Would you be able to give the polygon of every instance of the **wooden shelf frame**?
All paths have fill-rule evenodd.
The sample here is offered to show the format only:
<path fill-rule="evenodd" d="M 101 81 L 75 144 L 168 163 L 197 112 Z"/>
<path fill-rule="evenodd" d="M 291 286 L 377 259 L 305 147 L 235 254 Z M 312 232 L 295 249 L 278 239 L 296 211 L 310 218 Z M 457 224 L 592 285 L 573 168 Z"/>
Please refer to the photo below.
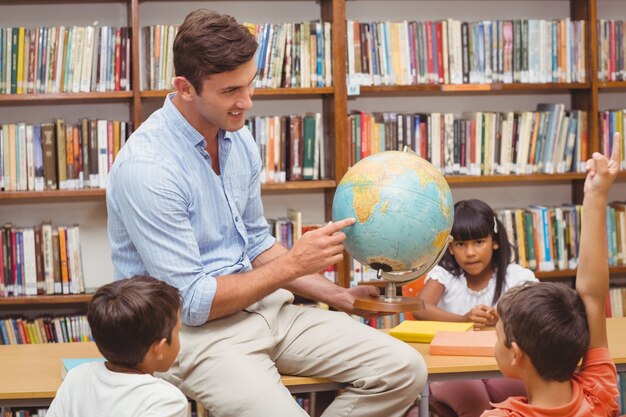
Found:
<path fill-rule="evenodd" d="M 75 304 L 87 304 L 92 298 L 93 294 L 68 294 L 64 295 L 49 295 L 27 296 L 4 297 L 0 297 L 0 307 L 15 306 L 53 306 Z"/>
<path fill-rule="evenodd" d="M 66 190 L 36 191 L 20 191 L 8 192 L 0 191 L 0 205 L 4 204 L 33 202 L 33 203 L 61 201 L 87 201 L 104 199 L 107 190 L 98 188 L 88 189 Z M 332 189 L 336 187 L 336 182 L 333 180 L 319 180 L 317 181 L 290 181 L 283 183 L 268 183 L 261 186 L 262 192 L 293 192 Z"/>
<path fill-rule="evenodd" d="M 417 93 L 449 95 L 457 95 L 461 94 L 472 95 L 489 95 L 501 93 L 510 94 L 550 93 L 567 92 L 575 90 L 587 90 L 591 88 L 591 83 L 588 82 L 584 83 L 536 83 L 488 84 L 461 84 L 457 85 L 449 84 L 427 84 L 405 85 L 381 86 L 361 86 L 360 91 L 361 95 L 368 96 L 384 94 L 407 94 L 412 95 Z"/>

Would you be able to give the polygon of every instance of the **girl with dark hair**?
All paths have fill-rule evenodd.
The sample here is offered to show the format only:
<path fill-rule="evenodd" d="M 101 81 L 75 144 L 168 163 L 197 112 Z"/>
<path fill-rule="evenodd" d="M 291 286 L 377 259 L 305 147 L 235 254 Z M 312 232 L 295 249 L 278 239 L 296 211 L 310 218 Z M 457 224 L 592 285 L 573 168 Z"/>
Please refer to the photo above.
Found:
<path fill-rule="evenodd" d="M 508 289 L 528 282 L 537 281 L 532 271 L 511 262 L 511 248 L 504 225 L 498 220 L 492 208 L 481 200 L 461 200 L 455 204 L 454 224 L 451 233 L 453 240 L 439 264 L 428 275 L 420 297 L 425 303 L 425 309 L 413 313 L 416 319 L 443 321 L 472 322 L 476 330 L 489 326 L 494 326 L 498 320 L 495 305 L 502 294 Z M 430 383 L 430 404 L 440 416 L 479 417 L 484 410 L 492 408 L 489 402 L 499 402 L 513 395 L 525 395 L 523 385 L 518 381 L 506 379 L 468 380 Z"/>

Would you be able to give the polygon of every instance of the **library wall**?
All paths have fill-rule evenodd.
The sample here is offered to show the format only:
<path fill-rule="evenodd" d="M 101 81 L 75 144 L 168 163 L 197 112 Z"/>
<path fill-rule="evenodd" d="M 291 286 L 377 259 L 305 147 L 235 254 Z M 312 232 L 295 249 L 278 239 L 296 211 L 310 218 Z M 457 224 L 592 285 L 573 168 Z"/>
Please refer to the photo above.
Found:
<path fill-rule="evenodd" d="M 483 19 L 538 18 L 547 19 L 569 16 L 570 3 L 566 1 L 361 1 L 346 1 L 347 18 L 365 22 L 376 20 L 421 20 L 451 18 L 469 21 Z M 110 281 L 113 273 L 106 233 L 106 208 L 103 198 L 88 202 L 10 204 L 0 205 L 0 223 L 11 222 L 16 225 L 31 226 L 48 219 L 55 223 L 80 223 L 86 287 L 93 288 Z M 417 94 L 396 96 L 365 96 L 349 97 L 348 110 L 418 112 L 451 112 L 458 114 L 468 110 L 500 110 L 521 111 L 534 109 L 537 103 L 563 103 L 570 109 L 570 94 L 509 94 L 430 96 Z M 202 6 L 232 14 L 241 22 L 298 22 L 321 18 L 319 4 L 309 1 L 259 1 L 173 2 L 140 2 L 140 26 L 181 23 L 188 12 Z M 0 15 L 0 26 L 87 25 L 97 20 L 100 25 L 127 26 L 127 13 L 125 4 L 109 3 L 73 4 L 53 4 L 3 5 Z M 533 203 L 554 204 L 571 201 L 571 187 L 569 182 L 556 183 L 465 185 L 452 186 L 455 200 L 480 197 L 496 208 L 525 206 Z M 95 104 L 47 103 L 42 102 L 6 105 L 0 107 L 0 123 L 23 121 L 31 123 L 51 121 L 59 116 L 73 122 L 83 117 L 129 120 L 129 102 L 114 101 Z M 324 193 L 319 191 L 296 193 L 265 192 L 263 196 L 267 217 L 284 217 L 287 207 L 303 211 L 303 223 L 324 222 Z M 250 115 L 279 115 L 292 113 L 319 112 L 322 108 L 322 100 L 314 97 L 307 98 L 257 97 Z M 623 1 L 598 0 L 598 18 L 613 18 L 626 19 L 626 9 Z M 626 108 L 626 95 L 622 92 L 600 92 L 599 109 Z M 145 99 L 143 119 L 162 105 L 162 98 Z M 611 191 L 610 200 L 626 200 L 626 181 L 622 181 Z"/>

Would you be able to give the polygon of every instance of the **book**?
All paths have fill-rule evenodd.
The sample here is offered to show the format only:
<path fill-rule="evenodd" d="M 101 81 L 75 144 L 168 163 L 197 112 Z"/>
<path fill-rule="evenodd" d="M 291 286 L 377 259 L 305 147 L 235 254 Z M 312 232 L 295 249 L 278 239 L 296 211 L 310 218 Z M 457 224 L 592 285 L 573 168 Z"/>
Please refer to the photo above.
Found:
<path fill-rule="evenodd" d="M 406 342 L 430 343 L 438 331 L 448 331 L 465 332 L 473 327 L 473 323 L 469 322 L 450 322 L 430 321 L 406 320 L 401 323 L 390 330 L 390 335 Z"/>
<path fill-rule="evenodd" d="M 494 356 L 494 349 L 497 339 L 496 330 L 484 330 L 480 331 L 467 331 L 463 332 L 453 331 L 440 331 L 436 333 L 430 344 L 429 353 L 433 355 L 477 356 Z"/>
<path fill-rule="evenodd" d="M 66 358 L 62 359 L 62 363 L 61 378 L 64 379 L 68 372 L 73 369 L 83 364 L 94 362 L 104 362 L 106 358 L 99 357 L 101 358 Z"/>

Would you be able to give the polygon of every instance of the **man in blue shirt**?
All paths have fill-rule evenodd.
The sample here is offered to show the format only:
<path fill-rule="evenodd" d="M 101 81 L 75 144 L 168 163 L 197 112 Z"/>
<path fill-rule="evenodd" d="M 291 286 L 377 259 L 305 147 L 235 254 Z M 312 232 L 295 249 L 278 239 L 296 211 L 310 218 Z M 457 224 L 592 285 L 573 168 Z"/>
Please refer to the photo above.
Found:
<path fill-rule="evenodd" d="M 257 46 L 254 37 L 231 17 L 200 9 L 188 15 L 174 40 L 175 92 L 167 97 L 163 106 L 137 129 L 117 156 L 107 184 L 108 227 L 116 280 L 142 273 L 155 276 L 178 288 L 183 298 L 180 354 L 165 378 L 179 387 L 185 394 L 202 402 L 214 416 L 286 416 L 305 415 L 280 381 L 280 373 L 331 378 L 349 385 L 328 408 L 324 416 L 401 416 L 417 398 L 426 380 L 426 369 L 421 356 L 405 344 L 353 320 L 348 314 L 362 314 L 352 306 L 356 296 L 377 295 L 372 287 L 342 288 L 329 282 L 317 272 L 341 260 L 345 236 L 340 230 L 354 223 L 354 219 L 341 220 L 306 234 L 288 251 L 269 234 L 260 196 L 261 158 L 251 133 L 244 127 L 245 113 L 252 107 L 253 83 L 257 72 L 254 57 Z M 295 293 L 329 304 L 340 313 L 290 305 Z"/>

